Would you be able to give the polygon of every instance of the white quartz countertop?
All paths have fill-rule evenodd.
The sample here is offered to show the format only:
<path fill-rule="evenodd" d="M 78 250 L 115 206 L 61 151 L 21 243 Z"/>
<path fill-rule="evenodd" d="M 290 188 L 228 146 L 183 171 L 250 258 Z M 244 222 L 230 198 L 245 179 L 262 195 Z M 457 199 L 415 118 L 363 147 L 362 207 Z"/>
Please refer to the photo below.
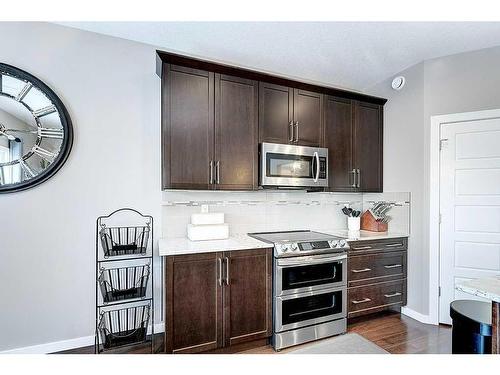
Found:
<path fill-rule="evenodd" d="M 235 234 L 224 240 L 192 241 L 185 237 L 169 238 L 161 238 L 159 241 L 159 256 L 165 256 L 225 251 L 230 251 L 273 247 L 273 245 L 256 239 L 244 234 Z M 350 232 L 346 230 L 317 230 L 320 232 L 344 238 L 350 241 L 355 241 L 385 239 L 407 237 L 407 234 L 386 232 L 380 233 L 365 231 Z"/>
<path fill-rule="evenodd" d="M 344 238 L 348 241 L 378 240 L 395 238 L 408 237 L 408 234 L 401 233 L 395 232 L 374 232 L 361 230 L 359 231 L 337 230 L 327 230 L 323 231 L 319 230 L 321 232 Z"/>
<path fill-rule="evenodd" d="M 238 234 L 229 237 L 228 239 L 222 240 L 192 241 L 185 237 L 173 238 L 163 238 L 159 240 L 159 256 L 165 256 L 213 252 L 224 251 L 230 251 L 273 247 L 271 244 L 257 240 L 245 234 Z"/>
<path fill-rule="evenodd" d="M 476 279 L 462 282 L 456 285 L 456 289 L 466 293 L 481 297 L 500 303 L 500 275 L 493 277 Z"/>

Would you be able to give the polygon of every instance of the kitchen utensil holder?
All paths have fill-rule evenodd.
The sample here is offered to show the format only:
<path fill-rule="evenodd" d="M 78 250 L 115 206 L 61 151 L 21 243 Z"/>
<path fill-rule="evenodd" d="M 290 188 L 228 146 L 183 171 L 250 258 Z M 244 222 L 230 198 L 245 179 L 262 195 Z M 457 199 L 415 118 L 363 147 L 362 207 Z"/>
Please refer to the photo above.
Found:
<path fill-rule="evenodd" d="M 98 279 L 99 284 L 104 303 L 107 303 L 131 299 L 144 298 L 146 295 L 147 286 L 150 273 L 150 266 L 148 264 L 139 266 L 112 268 L 101 267 L 100 273 Z"/>
<path fill-rule="evenodd" d="M 348 224 L 348 230 L 351 231 L 359 231 L 360 229 L 360 217 L 349 217 L 347 218 Z"/>
<path fill-rule="evenodd" d="M 140 254 L 146 254 L 150 229 L 149 225 L 143 226 L 119 227 L 106 227 L 106 224 L 101 224 L 100 237 L 104 254 L 105 257 Z"/>
<path fill-rule="evenodd" d="M 155 346 L 154 317 L 155 300 L 154 295 L 154 285 L 153 230 L 154 224 L 152 215 L 144 215 L 135 209 L 123 208 L 115 211 L 108 215 L 98 217 L 96 222 L 95 253 L 96 259 L 95 270 L 96 284 L 95 341 L 94 350 L 96 354 L 115 349 L 124 345 L 141 344 L 141 349 L 149 347 L 151 354 L 162 347 L 160 342 Z M 126 224 L 120 227 L 116 222 Z"/>
<path fill-rule="evenodd" d="M 149 302 L 147 305 L 131 307 L 101 312 L 98 327 L 99 333 L 101 337 L 103 348 L 108 349 L 146 341 L 148 324 L 150 317 L 151 305 Z"/>
<path fill-rule="evenodd" d="M 372 213 L 370 210 L 366 210 L 361 217 L 361 221 L 360 226 L 362 230 L 370 231 L 375 232 L 386 232 L 388 229 L 388 224 L 380 221 L 377 221 L 377 219 Z"/>

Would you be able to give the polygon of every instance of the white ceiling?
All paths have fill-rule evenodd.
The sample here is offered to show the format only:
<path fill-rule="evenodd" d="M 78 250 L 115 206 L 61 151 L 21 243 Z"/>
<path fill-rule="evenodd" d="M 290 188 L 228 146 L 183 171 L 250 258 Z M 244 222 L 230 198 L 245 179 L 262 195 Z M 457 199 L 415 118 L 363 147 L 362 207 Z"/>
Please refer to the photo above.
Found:
<path fill-rule="evenodd" d="M 412 65 L 427 59 L 500 45 L 500 22 L 481 23 L 461 22 L 420 23 L 358 22 L 293 22 L 289 23 L 279 22 L 264 23 L 260 22 L 68 22 L 64 25 L 155 45 L 162 49 L 254 69 L 334 86 L 363 91 Z"/>

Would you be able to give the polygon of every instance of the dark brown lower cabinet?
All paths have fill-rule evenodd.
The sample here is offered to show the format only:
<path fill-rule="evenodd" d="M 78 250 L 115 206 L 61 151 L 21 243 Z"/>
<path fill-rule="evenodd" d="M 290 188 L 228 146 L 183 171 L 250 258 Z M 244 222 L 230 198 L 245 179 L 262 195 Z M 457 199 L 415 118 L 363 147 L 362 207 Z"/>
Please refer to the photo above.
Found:
<path fill-rule="evenodd" d="M 405 305 L 407 301 L 407 238 L 396 238 L 383 240 L 350 242 L 350 249 L 348 253 L 348 319 L 388 309 L 398 308 Z"/>
<path fill-rule="evenodd" d="M 215 350 L 270 337 L 272 333 L 272 249 L 253 249 L 228 252 L 206 253 L 191 255 L 170 256 L 166 258 L 166 316 L 165 347 L 167 353 L 194 353 Z"/>

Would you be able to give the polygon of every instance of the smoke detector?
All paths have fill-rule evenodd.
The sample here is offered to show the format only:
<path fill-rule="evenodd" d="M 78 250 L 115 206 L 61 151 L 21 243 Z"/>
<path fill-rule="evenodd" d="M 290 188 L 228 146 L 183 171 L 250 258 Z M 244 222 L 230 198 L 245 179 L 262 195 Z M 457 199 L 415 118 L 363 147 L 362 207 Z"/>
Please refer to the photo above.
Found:
<path fill-rule="evenodd" d="M 398 91 L 402 89 L 404 87 L 405 83 L 405 77 L 403 76 L 398 76 L 394 78 L 391 85 L 393 89 Z"/>

